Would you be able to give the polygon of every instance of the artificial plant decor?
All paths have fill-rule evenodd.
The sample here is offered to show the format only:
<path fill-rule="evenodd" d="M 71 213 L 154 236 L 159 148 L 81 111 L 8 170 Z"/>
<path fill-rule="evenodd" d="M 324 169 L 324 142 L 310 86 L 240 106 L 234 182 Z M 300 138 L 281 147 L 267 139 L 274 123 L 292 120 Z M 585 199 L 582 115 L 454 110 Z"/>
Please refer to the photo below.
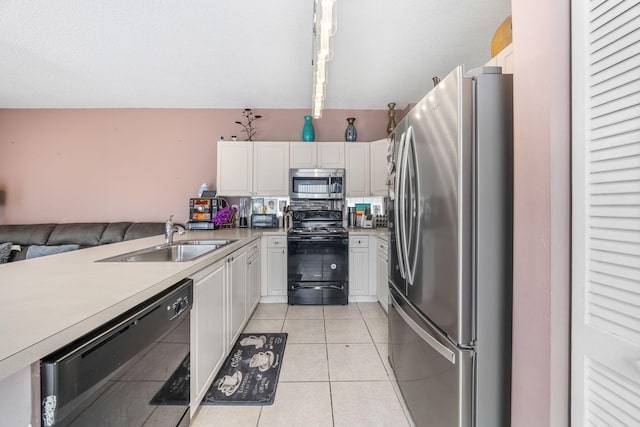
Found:
<path fill-rule="evenodd" d="M 241 125 L 243 128 L 243 132 L 246 133 L 247 139 L 246 137 L 245 141 L 253 141 L 253 137 L 257 130 L 253 125 L 253 121 L 261 118 L 261 115 L 254 115 L 251 108 L 244 109 L 242 114 L 246 121 L 246 123 L 239 121 L 235 121 L 235 123 Z"/>

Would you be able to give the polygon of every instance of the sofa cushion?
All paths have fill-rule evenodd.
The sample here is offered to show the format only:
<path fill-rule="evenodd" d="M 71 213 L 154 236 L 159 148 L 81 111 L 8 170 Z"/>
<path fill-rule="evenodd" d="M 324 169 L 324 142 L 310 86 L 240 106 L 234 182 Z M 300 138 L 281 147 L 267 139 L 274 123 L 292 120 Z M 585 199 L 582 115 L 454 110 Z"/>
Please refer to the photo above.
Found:
<path fill-rule="evenodd" d="M 107 226 L 107 223 L 70 223 L 66 224 L 60 224 L 55 227 L 45 244 L 50 245 L 77 244 L 81 246 L 95 246 L 100 244 L 101 237 Z"/>
<path fill-rule="evenodd" d="M 11 250 L 13 243 L 11 242 L 7 242 L 3 243 L 0 243 L 0 264 L 8 262 L 11 255 Z"/>
<path fill-rule="evenodd" d="M 19 224 L 17 225 L 0 225 L 0 242 L 12 242 L 18 245 L 45 245 L 50 235 L 56 226 L 56 224 Z"/>
<path fill-rule="evenodd" d="M 165 223 L 145 222 L 139 222 L 137 223 L 133 223 L 127 230 L 124 237 L 124 240 L 131 240 L 146 237 L 158 235 L 163 235 L 165 232 Z"/>
<path fill-rule="evenodd" d="M 77 244 L 67 244 L 65 245 L 59 245 L 45 246 L 35 245 L 29 246 L 26 252 L 26 259 L 30 259 L 45 256 L 62 253 L 79 249 L 80 246 Z"/>
<path fill-rule="evenodd" d="M 100 244 L 105 244 L 121 242 L 124 238 L 128 228 L 132 225 L 132 222 L 115 222 L 113 223 L 109 223 L 104 231 L 100 240 Z"/>

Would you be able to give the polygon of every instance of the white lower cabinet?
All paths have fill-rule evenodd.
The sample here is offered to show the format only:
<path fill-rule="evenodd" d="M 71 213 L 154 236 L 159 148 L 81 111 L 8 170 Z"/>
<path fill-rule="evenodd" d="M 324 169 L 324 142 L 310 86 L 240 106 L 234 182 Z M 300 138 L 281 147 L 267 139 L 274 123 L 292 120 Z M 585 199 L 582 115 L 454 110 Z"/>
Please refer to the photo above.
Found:
<path fill-rule="evenodd" d="M 191 317 L 191 386 L 192 414 L 197 408 L 229 350 L 237 338 L 257 304 L 260 292 L 260 250 L 259 239 L 192 275 L 194 282 L 194 293 Z"/>
<path fill-rule="evenodd" d="M 349 296 L 363 296 L 370 295 L 369 266 L 369 237 L 365 236 L 350 236 L 349 241 Z"/>
<path fill-rule="evenodd" d="M 388 311 L 388 246 L 388 242 L 379 238 L 377 239 L 376 260 L 376 292 L 378 300 L 385 310 Z"/>
<path fill-rule="evenodd" d="M 261 257 L 260 242 L 255 242 L 250 244 L 247 253 L 247 289 L 248 293 L 247 304 L 247 319 L 256 307 L 259 301 L 261 292 Z"/>
<path fill-rule="evenodd" d="M 192 275 L 194 286 L 194 298 L 191 317 L 191 379 L 191 388 L 192 408 L 196 408 L 206 392 L 219 366 L 223 361 L 227 351 L 227 343 L 225 330 L 226 318 L 225 289 L 227 281 L 227 262 L 226 258 Z"/>
<path fill-rule="evenodd" d="M 227 257 L 229 277 L 228 284 L 230 300 L 229 327 L 228 343 L 234 343 L 247 318 L 247 257 L 246 250 L 242 249 L 233 253 Z"/>
<path fill-rule="evenodd" d="M 287 291 L 287 241 L 286 233 L 281 235 L 271 235 L 263 237 L 264 243 L 265 256 L 263 270 L 264 282 L 262 286 L 263 291 L 262 293 L 263 297 L 279 297 L 276 299 L 271 298 L 271 302 L 282 302 L 286 301 Z"/>

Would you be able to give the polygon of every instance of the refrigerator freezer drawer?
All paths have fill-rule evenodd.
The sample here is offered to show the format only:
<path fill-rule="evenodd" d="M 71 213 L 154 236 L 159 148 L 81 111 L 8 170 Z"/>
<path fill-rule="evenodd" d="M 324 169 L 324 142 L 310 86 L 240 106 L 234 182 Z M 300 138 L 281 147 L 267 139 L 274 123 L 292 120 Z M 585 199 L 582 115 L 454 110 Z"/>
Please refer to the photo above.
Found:
<path fill-rule="evenodd" d="M 462 350 L 453 345 L 440 333 L 422 319 L 398 292 L 392 287 L 390 291 L 389 319 L 390 337 L 390 356 L 397 383 L 407 406 L 416 425 L 427 425 L 435 427 L 447 427 L 452 426 L 469 427 L 473 425 L 473 403 L 475 352 L 471 350 Z"/>

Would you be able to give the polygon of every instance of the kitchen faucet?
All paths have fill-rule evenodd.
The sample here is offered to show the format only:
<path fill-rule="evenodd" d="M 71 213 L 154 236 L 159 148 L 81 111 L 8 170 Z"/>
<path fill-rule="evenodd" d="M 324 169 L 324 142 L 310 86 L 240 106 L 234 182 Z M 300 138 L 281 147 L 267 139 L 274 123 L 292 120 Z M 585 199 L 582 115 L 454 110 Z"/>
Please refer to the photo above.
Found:
<path fill-rule="evenodd" d="M 169 245 L 173 243 L 173 236 L 176 231 L 180 235 L 185 234 L 185 228 L 180 225 L 174 224 L 172 219 L 174 215 L 172 214 L 168 220 L 165 225 L 165 245 Z"/>

